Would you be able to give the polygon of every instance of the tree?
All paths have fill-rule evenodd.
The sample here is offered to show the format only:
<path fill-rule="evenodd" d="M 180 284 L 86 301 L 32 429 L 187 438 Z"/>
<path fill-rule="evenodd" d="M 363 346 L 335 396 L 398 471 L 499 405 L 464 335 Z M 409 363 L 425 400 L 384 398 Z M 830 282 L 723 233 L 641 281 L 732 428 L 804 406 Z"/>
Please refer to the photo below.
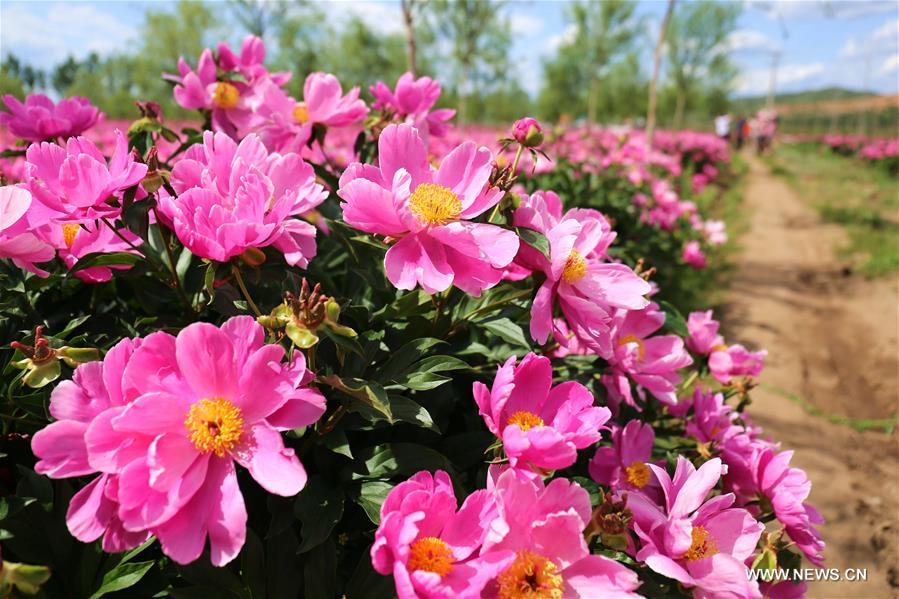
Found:
<path fill-rule="evenodd" d="M 648 149 L 652 149 L 652 142 L 656 121 L 657 87 L 662 55 L 668 28 L 675 4 L 675 0 L 668 0 L 668 3 L 665 14 L 660 26 L 654 51 L 654 63 L 652 75 L 649 87 L 649 93 L 646 126 L 646 145 Z"/>
<path fill-rule="evenodd" d="M 613 66 L 629 53 L 633 48 L 639 28 L 634 16 L 635 4 L 624 0 L 608 0 L 600 3 L 587 1 L 570 4 L 566 13 L 574 34 L 559 46 L 556 56 L 544 62 L 544 85 L 541 91 L 540 106 L 556 117 L 563 110 L 586 116 L 589 122 L 597 122 L 600 104 L 607 104 L 603 99 L 604 92 L 601 84 Z M 632 74 L 632 83 L 637 84 L 638 70 Z M 631 104 L 626 99 L 626 106 Z"/>
<path fill-rule="evenodd" d="M 441 0 L 425 4 L 430 11 L 439 34 L 452 48 L 453 80 L 458 99 L 458 122 L 463 125 L 468 121 L 469 115 L 468 99 L 475 88 L 482 94 L 497 86 L 507 75 L 509 68 L 508 51 L 511 43 L 509 22 L 501 13 L 502 3 L 480 0 Z"/>
<path fill-rule="evenodd" d="M 727 38 L 735 28 L 741 9 L 738 3 L 723 3 L 704 0 L 685 4 L 671 16 L 666 44 L 668 51 L 668 73 L 676 95 L 674 124 L 676 128 L 682 128 L 687 102 L 690 96 L 698 92 L 697 87 L 702 79 L 710 83 L 710 87 L 728 87 L 735 74 L 735 70 L 727 54 Z"/>

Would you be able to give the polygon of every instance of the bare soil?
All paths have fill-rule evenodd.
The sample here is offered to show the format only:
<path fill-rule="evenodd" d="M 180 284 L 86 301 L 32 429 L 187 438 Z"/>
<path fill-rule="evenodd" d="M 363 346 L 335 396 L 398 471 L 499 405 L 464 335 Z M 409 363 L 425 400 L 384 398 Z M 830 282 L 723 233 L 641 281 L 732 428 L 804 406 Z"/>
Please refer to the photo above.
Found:
<path fill-rule="evenodd" d="M 809 597 L 899 598 L 899 497 L 899 438 L 878 430 L 860 431 L 845 424 L 835 424 L 822 415 L 810 415 L 794 398 L 799 398 L 824 414 L 858 420 L 894 418 L 899 400 L 899 348 L 897 342 L 899 307 L 896 276 L 867 281 L 836 260 L 834 251 L 846 242 L 842 227 L 821 222 L 816 212 L 754 156 L 748 156 L 750 168 L 745 205 L 749 227 L 742 239 L 733 282 L 724 306 L 724 327 L 727 340 L 770 352 L 748 413 L 785 449 L 795 449 L 793 464 L 806 470 L 814 485 L 810 499 L 827 520 L 822 530 L 827 547 L 825 553 L 827 568 L 867 568 L 867 582 L 822 582 L 809 584 Z"/>

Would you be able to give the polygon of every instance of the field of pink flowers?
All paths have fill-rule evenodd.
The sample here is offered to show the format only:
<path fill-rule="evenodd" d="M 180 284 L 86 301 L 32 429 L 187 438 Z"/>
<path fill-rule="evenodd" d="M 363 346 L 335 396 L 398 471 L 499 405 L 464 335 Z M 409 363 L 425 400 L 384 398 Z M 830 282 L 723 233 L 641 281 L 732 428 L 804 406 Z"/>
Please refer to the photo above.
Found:
<path fill-rule="evenodd" d="M 728 234 L 705 200 L 730 180 L 729 147 L 715 136 L 693 132 L 658 132 L 649 148 L 642 131 L 547 127 L 527 116 L 505 128 L 454 128 L 452 109 L 433 109 L 442 91 L 438 81 L 410 75 L 348 91 L 329 73 L 310 74 L 299 100 L 283 91 L 290 74 L 268 72 L 262 40 L 250 37 L 237 52 L 224 45 L 182 60 L 172 82 L 176 102 L 199 115 L 195 123 L 168 123 L 152 101 L 140 102 L 134 123 L 106 123 L 88 98 L 5 97 L 0 225 L 0 323 L 3 405 L 0 522 L 3 555 L 2 586 L 52 596 L 418 597 L 581 598 L 609 597 L 788 598 L 804 596 L 804 583 L 764 581 L 766 571 L 824 562 L 819 513 L 806 502 L 812 483 L 744 412 L 766 354 L 726 342 L 706 298 Z"/>

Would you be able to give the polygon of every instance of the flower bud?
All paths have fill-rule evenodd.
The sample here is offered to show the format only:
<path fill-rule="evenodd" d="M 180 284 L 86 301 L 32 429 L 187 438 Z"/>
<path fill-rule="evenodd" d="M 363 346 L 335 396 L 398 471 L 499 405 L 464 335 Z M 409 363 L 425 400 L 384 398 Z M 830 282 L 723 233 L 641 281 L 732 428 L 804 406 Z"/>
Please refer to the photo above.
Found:
<path fill-rule="evenodd" d="M 544 142 L 544 134 L 542 129 L 536 119 L 529 117 L 525 117 L 515 122 L 513 126 L 513 136 L 516 141 L 523 146 L 529 148 L 537 148 Z"/>

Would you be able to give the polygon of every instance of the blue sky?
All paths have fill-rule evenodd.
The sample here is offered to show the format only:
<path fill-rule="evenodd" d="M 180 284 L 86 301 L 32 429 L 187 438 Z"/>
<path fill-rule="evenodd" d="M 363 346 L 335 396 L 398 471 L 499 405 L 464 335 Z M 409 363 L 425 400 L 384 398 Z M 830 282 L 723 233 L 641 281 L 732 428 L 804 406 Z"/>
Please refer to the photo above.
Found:
<path fill-rule="evenodd" d="M 732 55 L 741 72 L 734 89 L 737 95 L 763 94 L 767 91 L 772 53 L 779 52 L 778 91 L 798 91 L 832 85 L 899 94 L 899 3 L 895 0 L 810 0 L 788 1 L 744 0 L 738 28 L 730 40 Z M 171 2 L 126 0 L 111 1 L 51 2 L 1 0 L 0 5 L 0 53 L 12 52 L 35 66 L 46 68 L 64 59 L 69 52 L 81 58 L 92 50 L 102 54 L 124 49 L 135 36 L 145 8 L 165 9 Z M 532 92 L 539 88 L 541 73 L 540 63 L 570 32 L 565 17 L 566 1 L 512 0 L 505 6 L 514 34 L 513 57 L 524 87 Z M 357 1 L 321 0 L 335 8 L 330 14 L 357 14 L 387 31 L 401 30 L 398 1 Z M 666 7 L 665 0 L 639 1 L 637 11 L 646 21 L 650 36 L 656 30 Z M 643 67 L 650 71 L 649 43 Z"/>

